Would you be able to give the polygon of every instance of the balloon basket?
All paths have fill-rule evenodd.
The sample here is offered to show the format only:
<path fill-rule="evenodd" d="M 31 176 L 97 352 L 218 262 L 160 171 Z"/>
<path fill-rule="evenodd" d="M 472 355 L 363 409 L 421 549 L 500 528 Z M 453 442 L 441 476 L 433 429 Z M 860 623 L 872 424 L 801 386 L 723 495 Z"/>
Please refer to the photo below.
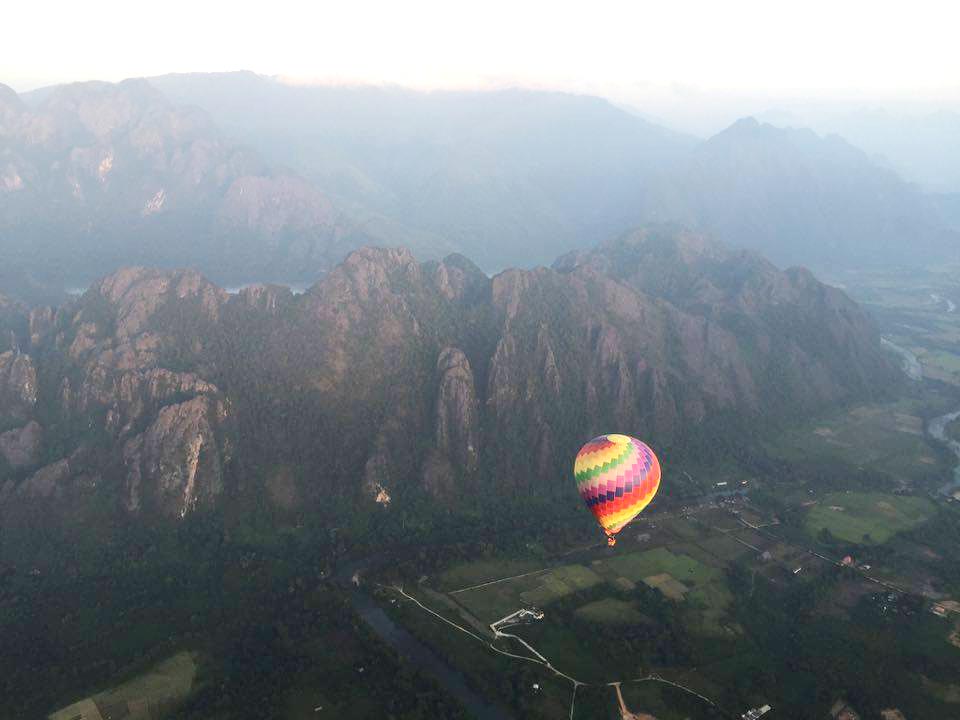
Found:
<path fill-rule="evenodd" d="M 608 536 L 607 541 L 608 546 L 613 548 L 616 544 L 616 538 L 612 536 Z"/>

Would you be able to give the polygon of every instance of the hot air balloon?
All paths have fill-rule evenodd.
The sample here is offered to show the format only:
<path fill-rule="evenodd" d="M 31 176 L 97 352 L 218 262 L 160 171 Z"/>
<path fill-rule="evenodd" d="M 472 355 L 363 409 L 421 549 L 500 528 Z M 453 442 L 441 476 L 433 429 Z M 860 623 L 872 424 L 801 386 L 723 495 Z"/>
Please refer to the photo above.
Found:
<path fill-rule="evenodd" d="M 648 505 L 657 493 L 660 483 L 661 471 L 658 459 L 652 450 L 640 440 L 621 434 L 611 434 L 597 437 L 585 444 L 577 454 L 574 466 L 574 473 L 581 496 L 608 537 L 608 544 L 612 547 L 616 542 L 615 535 Z"/>

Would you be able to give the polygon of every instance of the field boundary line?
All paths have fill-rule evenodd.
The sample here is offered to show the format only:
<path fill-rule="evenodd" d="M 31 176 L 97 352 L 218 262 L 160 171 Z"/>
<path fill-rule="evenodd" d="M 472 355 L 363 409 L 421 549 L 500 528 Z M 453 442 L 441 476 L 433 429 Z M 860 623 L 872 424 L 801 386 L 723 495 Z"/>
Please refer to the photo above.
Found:
<path fill-rule="evenodd" d="M 548 567 L 513 576 L 498 579 L 448 592 L 447 594 L 451 595 L 477 589 L 491 585 L 507 581 L 547 572 L 553 568 Z"/>

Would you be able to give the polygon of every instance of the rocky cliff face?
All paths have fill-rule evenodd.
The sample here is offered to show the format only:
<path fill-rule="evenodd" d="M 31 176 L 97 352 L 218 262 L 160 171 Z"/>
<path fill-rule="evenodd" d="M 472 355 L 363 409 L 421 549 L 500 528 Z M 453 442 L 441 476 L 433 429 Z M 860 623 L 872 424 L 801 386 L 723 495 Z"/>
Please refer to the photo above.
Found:
<path fill-rule="evenodd" d="M 185 402 L 163 407 L 146 430 L 126 441 L 123 448 L 123 458 L 126 470 L 123 502 L 128 511 L 138 512 L 146 506 L 167 515 L 183 517 L 202 503 L 213 503 L 223 490 L 223 462 L 224 448 L 218 441 L 216 430 L 227 416 L 224 404 L 217 399 L 202 395 Z"/>
<path fill-rule="evenodd" d="M 277 493 L 269 479 L 292 464 L 299 472 L 282 472 L 286 511 L 334 512 L 336 508 L 403 503 L 411 491 L 452 503 L 467 501 L 478 491 L 562 493 L 570 457 L 585 439 L 614 429 L 640 435 L 663 447 L 724 413 L 736 413 L 747 422 L 766 422 L 785 410 L 808 412 L 842 399 L 862 397 L 896 377 L 866 316 L 839 291 L 823 286 L 804 270 L 779 271 L 755 256 L 729 252 L 700 236 L 656 227 L 558 261 L 553 269 L 511 270 L 490 279 L 462 256 L 419 265 L 407 251 L 362 248 L 300 297 L 278 287 L 257 286 L 230 297 L 196 273 L 127 268 L 99 282 L 74 304 L 55 311 L 33 311 L 29 349 L 41 362 L 20 351 L 0 355 L 1 387 L 19 414 L 0 440 L 9 467 L 2 504 L 33 500 L 80 502 L 89 489 L 112 482 L 117 512 L 182 517 L 198 508 L 218 506 L 238 494 Z M 41 460 L 34 447 L 46 437 L 75 437 L 75 449 Z"/>
<path fill-rule="evenodd" d="M 166 272 L 130 267 L 104 279 L 73 304 L 54 311 L 47 308 L 35 308 L 29 315 L 29 346 L 43 355 L 45 361 L 36 367 L 28 354 L 9 352 L 0 357 L 0 371 L 7 415 L 30 423 L 0 436 L 0 449 L 13 470 L 29 469 L 60 446 L 67 454 L 29 476 L 15 471 L 16 498 L 61 501 L 81 505 L 102 476 L 114 479 L 122 489 L 121 505 L 134 514 L 145 509 L 175 518 L 217 497 L 223 489 L 223 467 L 229 450 L 220 429 L 227 416 L 227 405 L 216 385 L 183 368 L 197 366 L 228 295 L 192 271 Z M 59 443 L 43 452 L 42 435 L 58 437 Z"/>
<path fill-rule="evenodd" d="M 26 420 L 31 414 L 37 401 L 38 386 L 36 369 L 30 355 L 22 353 L 17 349 L 0 354 L 0 418 L 7 422 L 11 421 Z"/>
<path fill-rule="evenodd" d="M 30 467 L 36 465 L 39 459 L 42 435 L 42 427 L 35 421 L 31 421 L 22 427 L 0 434 L 0 454 L 12 468 Z"/>
<path fill-rule="evenodd" d="M 687 314 L 702 318 L 702 328 L 689 325 L 680 338 L 687 347 L 686 357 L 708 360 L 709 352 L 697 347 L 703 332 L 718 354 L 735 361 L 741 398 L 747 399 L 751 407 L 758 408 L 760 399 L 770 410 L 799 405 L 806 410 L 868 390 L 880 377 L 891 381 L 887 359 L 875 353 L 876 331 L 863 311 L 840 290 L 821 284 L 804 268 L 792 268 L 782 272 L 757 254 L 747 251 L 731 251 L 695 233 L 667 225 L 634 231 L 593 251 L 573 253 L 558 260 L 554 267 L 567 273 L 590 268 L 638 291 L 660 297 Z M 749 368 L 741 358 L 745 351 L 752 357 Z M 710 365 L 701 365 L 702 372 L 711 372 Z"/>

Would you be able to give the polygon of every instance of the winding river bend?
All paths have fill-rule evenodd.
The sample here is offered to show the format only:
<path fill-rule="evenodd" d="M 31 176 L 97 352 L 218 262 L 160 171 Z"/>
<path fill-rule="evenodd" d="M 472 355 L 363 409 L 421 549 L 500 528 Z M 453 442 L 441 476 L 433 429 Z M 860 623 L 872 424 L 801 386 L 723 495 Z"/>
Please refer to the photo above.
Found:
<path fill-rule="evenodd" d="M 946 436 L 946 428 L 950 422 L 960 418 L 960 409 L 933 419 L 928 425 L 927 430 L 931 437 L 948 446 L 958 459 L 960 461 L 960 443 Z M 960 462 L 953 469 L 952 480 L 939 489 L 942 494 L 951 495 L 960 491 Z"/>
<path fill-rule="evenodd" d="M 946 428 L 949 424 L 960 417 L 960 409 L 932 419 L 927 426 L 927 432 L 930 437 L 948 447 L 957 458 L 958 464 L 954 466 L 952 480 L 940 488 L 939 493 L 950 496 L 960 491 L 960 442 L 947 437 Z M 922 380 L 922 368 L 915 354 L 885 338 L 881 338 L 881 343 L 886 347 L 900 356 L 904 372 L 913 380 Z"/>
<path fill-rule="evenodd" d="M 922 379 L 922 368 L 915 354 L 909 350 L 898 345 L 884 337 L 881 337 L 881 344 L 895 353 L 900 356 L 903 369 L 910 379 L 918 381 Z"/>

